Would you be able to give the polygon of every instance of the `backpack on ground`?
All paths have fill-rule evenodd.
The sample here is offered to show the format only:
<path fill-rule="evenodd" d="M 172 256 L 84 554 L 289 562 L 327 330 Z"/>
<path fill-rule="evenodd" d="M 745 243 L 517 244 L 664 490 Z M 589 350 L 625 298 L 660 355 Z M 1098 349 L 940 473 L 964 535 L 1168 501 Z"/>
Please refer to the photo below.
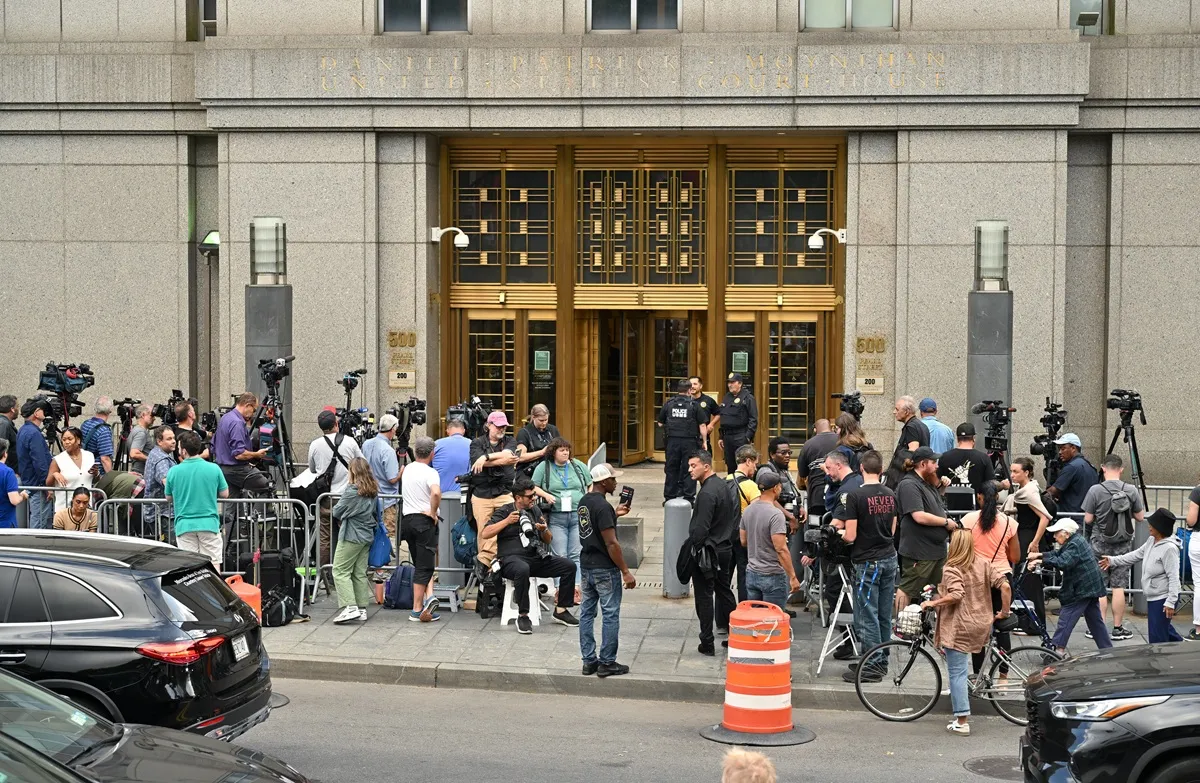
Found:
<path fill-rule="evenodd" d="M 276 586 L 264 595 L 262 603 L 262 626 L 267 627 L 280 627 L 288 624 L 296 618 L 298 610 L 298 605 L 296 599 L 285 591 L 282 586 Z"/>
<path fill-rule="evenodd" d="M 1100 538 L 1106 543 L 1117 544 L 1128 542 L 1132 540 L 1134 531 L 1131 500 L 1125 490 L 1125 485 L 1121 484 L 1115 491 L 1109 487 L 1103 487 L 1110 494 L 1110 510 L 1103 523 L 1097 526 Z"/>
<path fill-rule="evenodd" d="M 397 565 L 393 573 L 385 583 L 384 600 L 384 608 L 395 609 L 409 610 L 413 609 L 413 587 L 415 572 L 414 566 L 408 562 L 404 562 Z"/>
<path fill-rule="evenodd" d="M 451 527 L 451 539 L 455 560 L 465 567 L 473 567 L 478 552 L 477 541 L 477 535 L 468 517 L 464 515 Z"/>

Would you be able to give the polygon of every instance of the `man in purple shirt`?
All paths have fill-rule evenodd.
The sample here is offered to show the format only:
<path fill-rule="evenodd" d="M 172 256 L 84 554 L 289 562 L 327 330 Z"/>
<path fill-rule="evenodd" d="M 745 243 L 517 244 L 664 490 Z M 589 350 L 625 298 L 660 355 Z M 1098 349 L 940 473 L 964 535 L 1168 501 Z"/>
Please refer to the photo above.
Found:
<path fill-rule="evenodd" d="M 270 482 L 267 476 L 251 463 L 266 456 L 266 448 L 251 452 L 247 428 L 258 406 L 258 396 L 246 391 L 237 398 L 234 408 L 222 416 L 212 439 L 212 451 L 214 460 L 221 469 L 228 485 L 237 495 L 231 492 L 231 497 L 251 493 L 259 496 L 270 492 Z"/>

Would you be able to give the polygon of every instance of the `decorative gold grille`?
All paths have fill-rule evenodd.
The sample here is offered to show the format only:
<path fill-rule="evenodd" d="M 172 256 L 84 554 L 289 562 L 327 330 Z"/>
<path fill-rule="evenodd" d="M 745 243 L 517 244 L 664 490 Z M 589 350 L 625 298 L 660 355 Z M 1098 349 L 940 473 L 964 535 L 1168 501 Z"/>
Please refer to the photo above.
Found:
<path fill-rule="evenodd" d="M 466 250 L 455 249 L 455 283 L 553 283 L 554 189 L 554 172 L 550 170 L 493 170 L 456 170 L 454 180 L 454 224 L 467 233 L 470 244 Z"/>
<path fill-rule="evenodd" d="M 491 319 L 481 320 L 471 319 L 468 323 L 468 390 L 492 405 L 494 409 L 504 411 L 512 415 L 515 409 L 515 322 L 511 319 Z"/>
<path fill-rule="evenodd" d="M 577 281 L 583 283 L 639 283 L 636 271 L 637 203 L 639 197 L 635 170 L 579 170 L 577 174 L 577 244 L 578 250 Z"/>
<path fill-rule="evenodd" d="M 706 265 L 705 241 L 707 236 L 706 209 L 706 172 L 702 170 L 649 170 L 644 173 L 646 183 L 644 204 L 647 229 L 644 234 L 646 283 L 655 284 L 704 284 Z"/>
<path fill-rule="evenodd" d="M 807 240 L 816 229 L 830 226 L 832 169 L 768 169 L 733 169 L 729 172 L 728 279 L 729 285 L 824 285 L 830 283 L 834 246 L 828 239 L 822 251 L 807 250 Z"/>
<path fill-rule="evenodd" d="M 772 321 L 769 328 L 767 416 L 766 428 L 769 432 L 790 439 L 792 443 L 804 442 L 810 432 L 816 408 L 816 357 L 817 324 L 813 322 Z"/>

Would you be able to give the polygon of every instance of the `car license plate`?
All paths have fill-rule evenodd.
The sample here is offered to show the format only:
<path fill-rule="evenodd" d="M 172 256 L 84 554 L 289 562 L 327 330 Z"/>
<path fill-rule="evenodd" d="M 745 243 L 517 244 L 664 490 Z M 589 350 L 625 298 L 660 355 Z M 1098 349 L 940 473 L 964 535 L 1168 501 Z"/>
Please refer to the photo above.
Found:
<path fill-rule="evenodd" d="M 249 656 L 249 646 L 246 638 L 243 634 L 242 636 L 238 636 L 233 639 L 233 650 L 235 661 L 240 661 Z"/>

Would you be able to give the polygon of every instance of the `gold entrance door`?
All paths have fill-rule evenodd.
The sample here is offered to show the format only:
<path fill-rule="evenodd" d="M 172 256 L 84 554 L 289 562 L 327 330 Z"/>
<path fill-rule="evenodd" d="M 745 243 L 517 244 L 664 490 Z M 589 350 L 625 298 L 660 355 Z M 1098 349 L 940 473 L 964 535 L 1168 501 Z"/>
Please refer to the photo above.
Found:
<path fill-rule="evenodd" d="M 649 372 L 648 352 L 644 346 L 649 333 L 649 319 L 644 315 L 622 315 L 624 342 L 622 354 L 622 375 L 623 437 L 621 455 L 621 464 L 632 464 L 646 460 L 649 456 L 650 446 L 647 429 L 651 424 L 652 416 L 649 412 L 647 383 Z"/>

